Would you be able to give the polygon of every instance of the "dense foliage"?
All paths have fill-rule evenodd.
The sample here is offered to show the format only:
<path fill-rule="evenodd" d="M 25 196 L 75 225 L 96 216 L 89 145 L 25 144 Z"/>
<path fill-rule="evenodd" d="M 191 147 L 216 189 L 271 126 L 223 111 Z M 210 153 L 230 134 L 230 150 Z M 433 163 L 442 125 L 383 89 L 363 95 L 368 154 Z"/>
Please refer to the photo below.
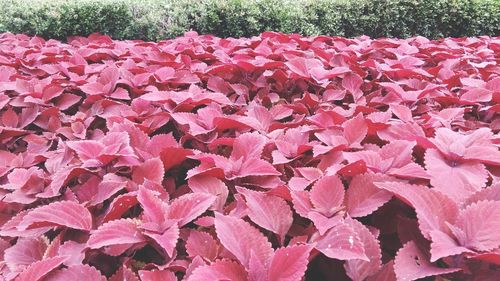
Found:
<path fill-rule="evenodd" d="M 135 41 L 112 41 L 108 36 L 72 37 L 65 43 L 22 35 L 0 34 L 0 279 L 22 281 L 85 280 L 235 280 L 346 280 L 414 280 L 431 276 L 454 280 L 497 280 L 500 261 L 500 37 L 448 39 L 434 42 L 420 36 L 408 40 L 328 37 L 303 37 L 269 32 L 253 38 L 225 39 L 189 32 L 183 37 L 158 43 Z"/>
<path fill-rule="evenodd" d="M 118 0 L 0 0 L 2 11 L 0 15 L 0 32 L 8 32 L 38 35 L 44 38 L 56 38 L 63 39 L 72 35 L 87 35 L 93 32 L 99 32 L 107 34 L 116 39 L 139 39 L 156 41 L 181 35 L 186 31 L 191 30 L 223 37 L 255 36 L 264 31 L 276 31 L 306 35 L 326 35 L 352 37 L 362 35 L 367 35 L 373 38 L 383 37 L 407 37 L 418 35 L 430 38 L 490 35 L 500 35 L 500 0 L 307 0 Z"/>

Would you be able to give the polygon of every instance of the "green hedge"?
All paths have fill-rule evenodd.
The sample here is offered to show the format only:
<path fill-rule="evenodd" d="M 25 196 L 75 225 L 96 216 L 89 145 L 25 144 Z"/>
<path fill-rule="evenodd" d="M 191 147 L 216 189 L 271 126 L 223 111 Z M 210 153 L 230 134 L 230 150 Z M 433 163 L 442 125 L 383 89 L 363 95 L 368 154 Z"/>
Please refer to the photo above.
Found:
<path fill-rule="evenodd" d="M 407 37 L 419 35 L 431 38 L 488 35 L 500 35 L 500 0 L 55 0 L 0 0 L 0 32 L 22 33 L 50 38 L 64 39 L 71 35 L 87 35 L 94 32 L 100 32 L 118 39 L 139 39 L 156 41 L 181 35 L 186 31 L 192 30 L 224 37 L 252 36 L 269 30 L 308 35 L 335 35 L 351 37 L 365 34 L 372 37 Z"/>

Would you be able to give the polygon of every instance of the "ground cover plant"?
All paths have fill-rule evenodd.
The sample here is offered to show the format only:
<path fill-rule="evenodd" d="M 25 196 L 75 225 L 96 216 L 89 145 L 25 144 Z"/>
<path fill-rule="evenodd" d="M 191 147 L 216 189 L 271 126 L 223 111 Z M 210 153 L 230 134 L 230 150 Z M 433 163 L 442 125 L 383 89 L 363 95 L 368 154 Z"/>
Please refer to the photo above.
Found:
<path fill-rule="evenodd" d="M 419 35 L 429 38 L 456 37 L 485 35 L 500 36 L 500 0 L 494 0 L 195 0 L 4 0 L 0 0 L 0 33 L 6 32 L 36 35 L 46 38 L 65 40 L 70 35 L 86 36 L 94 32 L 106 34 L 116 39 L 137 39 L 155 41 L 181 36 L 186 31 L 193 30 L 205 34 L 211 34 L 221 37 L 246 37 L 255 36 L 265 31 L 274 31 L 307 35 L 323 35 L 353 37 L 365 35 L 375 38 L 384 37 L 406 38 Z"/>
<path fill-rule="evenodd" d="M 305 37 L 268 32 L 252 38 L 225 39 L 188 32 L 182 37 L 157 43 L 138 41 L 114 41 L 105 36 L 73 37 L 66 43 L 22 35 L 0 34 L 0 280 L 289 280 L 496 280 L 500 263 L 500 66 L 500 37 L 461 38 L 432 41 L 422 37 L 406 39 L 384 39 L 328 37 Z"/>

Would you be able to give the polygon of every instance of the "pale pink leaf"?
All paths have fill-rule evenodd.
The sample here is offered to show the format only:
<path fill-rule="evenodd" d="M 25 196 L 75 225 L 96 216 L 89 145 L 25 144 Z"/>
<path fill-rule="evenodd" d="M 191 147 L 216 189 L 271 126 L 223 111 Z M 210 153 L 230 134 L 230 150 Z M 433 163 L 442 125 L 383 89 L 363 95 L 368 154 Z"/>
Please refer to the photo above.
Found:
<path fill-rule="evenodd" d="M 84 281 L 106 281 L 106 278 L 95 268 L 91 266 L 83 264 L 78 265 L 74 265 L 67 268 L 61 269 L 50 273 L 46 280 L 57 281 L 79 280 Z"/>
<path fill-rule="evenodd" d="M 431 276 L 441 275 L 460 271 L 460 268 L 440 268 L 430 263 L 428 256 L 421 251 L 413 241 L 410 241 L 403 246 L 397 253 L 394 264 L 394 269 L 398 280 L 414 280 Z"/>
<path fill-rule="evenodd" d="M 210 260 L 215 260 L 219 251 L 219 247 L 217 243 L 213 237 L 209 233 L 196 230 L 192 230 L 190 233 L 188 238 L 186 242 L 186 250 L 189 256 L 194 258 L 195 256 L 199 256 L 205 259 Z"/>
<path fill-rule="evenodd" d="M 107 280 L 109 281 L 139 281 L 139 280 L 136 274 L 130 269 L 123 265 L 124 266 L 120 267 L 118 271 L 112 276 Z"/>
<path fill-rule="evenodd" d="M 359 260 L 369 261 L 369 259 L 366 255 L 363 242 L 360 239 L 353 227 L 344 222 L 342 222 L 337 224 L 334 228 L 330 229 L 326 234 L 321 236 L 314 240 L 316 244 L 315 248 L 328 257 L 341 260 L 361 259 Z"/>
<path fill-rule="evenodd" d="M 361 281 L 374 274 L 380 269 L 382 262 L 382 255 L 380 247 L 379 242 L 376 237 L 372 234 L 368 228 L 358 221 L 354 219 L 348 219 L 347 222 L 353 227 L 354 231 L 358 234 L 360 239 L 364 246 L 364 250 L 367 257 L 368 257 L 369 261 L 358 260 L 354 259 L 352 260 L 348 260 L 344 263 L 344 267 L 348 276 L 355 281 Z"/>
<path fill-rule="evenodd" d="M 488 177 L 488 173 L 484 165 L 475 161 L 446 160 L 436 149 L 428 149 L 425 154 L 425 164 L 428 172 L 431 178 L 431 184 L 438 190 L 446 194 L 451 198 L 459 202 L 461 202 L 469 196 L 484 187 Z"/>
<path fill-rule="evenodd" d="M 310 199 L 312 203 L 316 210 L 324 214 L 325 216 L 330 217 L 340 209 L 344 199 L 344 186 L 341 181 L 338 177 L 334 175 L 335 176 L 325 176 L 321 178 L 315 183 L 311 189 L 310 194 Z"/>
<path fill-rule="evenodd" d="M 174 273 L 174 272 L 167 270 L 139 270 L 138 273 L 139 276 L 141 281 L 176 281 L 178 280 Z"/>
<path fill-rule="evenodd" d="M 161 200 L 153 191 L 142 186 L 140 186 L 137 195 L 137 199 L 142 207 L 145 218 L 148 222 L 153 222 L 160 225 L 165 221 L 165 216 L 168 205 Z"/>
<path fill-rule="evenodd" d="M 135 182 L 139 184 L 143 183 L 145 179 L 147 179 L 153 182 L 161 184 L 164 177 L 165 172 L 163 162 L 158 158 L 152 158 L 147 160 L 143 163 L 135 168 L 132 174 L 132 178 Z"/>
<path fill-rule="evenodd" d="M 419 227 L 424 237 L 430 239 L 429 233 L 433 230 L 439 230 L 446 232 L 446 221 L 454 222 L 458 214 L 458 206 L 448 197 L 435 190 L 426 187 L 421 185 L 415 185 L 399 182 L 376 182 L 375 185 L 380 188 L 390 191 L 397 197 L 414 208 L 416 212 L 419 224 Z"/>
<path fill-rule="evenodd" d="M 181 227 L 195 219 L 199 216 L 203 214 L 215 201 L 216 197 L 210 194 L 206 193 L 191 193 L 182 196 L 173 200 L 167 210 L 167 219 L 179 219 L 179 227 Z"/>
<path fill-rule="evenodd" d="M 430 252 L 431 256 L 430 261 L 433 262 L 445 257 L 457 255 L 468 252 L 471 253 L 473 252 L 465 248 L 460 246 L 453 238 L 446 234 L 438 230 L 434 230 L 429 233 L 431 238 L 431 247 Z"/>
<path fill-rule="evenodd" d="M 174 257 L 174 251 L 176 247 L 179 236 L 180 231 L 178 225 L 175 223 L 166 230 L 161 233 L 157 233 L 153 231 L 144 231 L 144 234 L 152 239 L 161 247 L 162 247 L 169 256 L 170 257 Z"/>
<path fill-rule="evenodd" d="M 460 98 L 461 100 L 473 103 L 488 102 L 490 102 L 492 98 L 493 94 L 493 92 L 487 89 L 483 88 L 473 88 L 468 90 L 463 94 L 462 94 Z"/>
<path fill-rule="evenodd" d="M 353 118 L 348 120 L 343 123 L 344 131 L 344 135 L 346 139 L 351 146 L 359 147 L 361 142 L 363 141 L 366 136 L 368 131 L 368 127 L 364 118 L 362 114 L 360 113 Z"/>
<path fill-rule="evenodd" d="M 243 161 L 254 158 L 260 158 L 263 150 L 266 143 L 266 139 L 264 136 L 257 133 L 246 133 L 239 136 L 234 140 L 232 153 L 230 159 L 236 160 L 243 159 Z"/>
<path fill-rule="evenodd" d="M 397 281 L 397 279 L 394 270 L 394 260 L 392 260 L 383 265 L 379 271 L 373 275 L 367 278 L 367 281 Z"/>
<path fill-rule="evenodd" d="M 130 244 L 134 244 L 144 242 L 145 238 L 142 234 L 138 228 L 139 222 L 135 220 L 131 219 L 122 219 L 118 220 L 111 221 L 102 225 L 96 230 L 91 233 L 90 237 L 87 242 L 87 247 L 92 249 L 96 249 L 107 246 Z"/>
<path fill-rule="evenodd" d="M 251 252 L 253 251 L 257 258 L 266 266 L 268 265 L 273 253 L 273 250 L 271 244 L 261 232 L 242 219 L 223 215 L 215 212 L 215 227 L 218 239 L 220 240 L 221 244 L 235 256 L 245 268 L 249 268 Z"/>
<path fill-rule="evenodd" d="M 479 201 L 468 206 L 460 211 L 456 221 L 457 221 L 456 226 L 463 230 L 466 239 L 459 239 L 462 237 L 457 237 L 459 240 L 461 245 L 468 248 L 480 251 L 489 251 L 499 247 L 500 245 L 500 201 Z"/>
<path fill-rule="evenodd" d="M 89 211 L 81 205 L 72 201 L 59 201 L 61 202 L 56 202 L 36 208 L 27 213 L 18 227 L 20 229 L 28 229 L 51 226 L 62 226 L 70 228 L 89 231 L 92 227 L 92 217 Z"/>
<path fill-rule="evenodd" d="M 229 280 L 234 281 L 247 281 L 247 274 L 245 270 L 241 265 L 236 262 L 227 260 L 218 260 L 211 264 L 203 266 L 197 267 L 187 279 L 186 281 L 204 281 L 208 280 L 219 281 L 225 281 Z"/>
<path fill-rule="evenodd" d="M 245 196 L 248 208 L 248 215 L 253 222 L 262 227 L 277 234 L 281 237 L 281 241 L 283 241 L 285 236 L 292 224 L 293 221 L 292 210 L 283 198 L 271 195 L 242 188 L 237 188 L 239 193 Z"/>
<path fill-rule="evenodd" d="M 50 258 L 39 261 L 32 264 L 18 276 L 15 280 L 18 281 L 41 281 L 43 277 L 61 265 L 68 257 L 61 257 L 57 256 L 57 257 Z"/>
<path fill-rule="evenodd" d="M 3 260 L 9 268 L 13 271 L 23 270 L 22 269 L 37 261 L 42 260 L 43 257 L 48 245 L 48 240 L 43 236 L 39 238 L 18 238 L 16 244 L 5 250 Z"/>
<path fill-rule="evenodd" d="M 218 197 L 217 198 L 210 209 L 215 210 L 221 211 L 225 205 L 229 192 L 227 186 L 220 180 L 214 177 L 208 176 L 196 176 L 188 179 L 188 185 L 193 192 L 197 193 L 202 192 L 211 194 Z"/>
<path fill-rule="evenodd" d="M 309 255 L 314 246 L 310 245 L 293 245 L 285 248 L 280 248 L 276 250 L 271 260 L 268 273 L 267 281 L 300 281 L 303 277 L 307 268 L 308 261 Z"/>
<path fill-rule="evenodd" d="M 390 177 L 380 174 L 373 174 L 367 173 L 365 174 L 355 176 L 351 181 L 349 187 L 346 192 L 345 204 L 348 212 L 351 217 L 362 217 L 371 214 L 392 198 L 392 194 L 389 192 L 374 185 L 374 182 L 390 180 Z"/>

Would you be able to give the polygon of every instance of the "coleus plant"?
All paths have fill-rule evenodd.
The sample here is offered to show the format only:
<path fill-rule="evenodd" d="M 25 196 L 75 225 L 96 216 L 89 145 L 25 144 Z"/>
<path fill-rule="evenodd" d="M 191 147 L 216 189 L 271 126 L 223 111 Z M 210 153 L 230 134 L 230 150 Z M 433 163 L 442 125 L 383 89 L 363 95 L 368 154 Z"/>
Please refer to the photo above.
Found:
<path fill-rule="evenodd" d="M 305 37 L 269 32 L 251 38 L 225 39 L 188 32 L 182 37 L 162 42 L 116 41 L 100 34 L 69 38 L 67 43 L 22 35 L 0 34 L 0 280 L 188 280 L 280 281 L 319 280 L 496 280 L 500 264 L 500 67 L 500 37 L 489 37 L 431 40 L 425 38 L 385 39 L 326 37 Z"/>

